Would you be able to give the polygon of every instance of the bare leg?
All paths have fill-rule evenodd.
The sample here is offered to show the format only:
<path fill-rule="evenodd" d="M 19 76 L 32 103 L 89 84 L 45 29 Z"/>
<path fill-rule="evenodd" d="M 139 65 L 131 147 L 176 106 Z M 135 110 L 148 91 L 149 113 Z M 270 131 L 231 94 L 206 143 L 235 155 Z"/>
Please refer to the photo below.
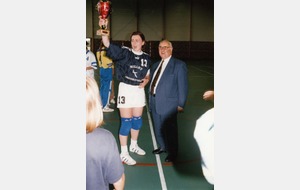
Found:
<path fill-rule="evenodd" d="M 136 142 L 138 140 L 139 130 L 137 130 L 131 129 L 131 139 L 135 140 Z"/>
<path fill-rule="evenodd" d="M 112 81 L 111 86 L 111 92 L 109 100 L 109 103 L 113 98 L 114 100 L 115 95 L 114 90 L 114 79 L 113 77 L 112 79 L 111 83 Z M 114 77 L 114 68 L 112 68 L 112 76 Z"/>
<path fill-rule="evenodd" d="M 110 100 L 114 99 L 115 96 L 114 91 L 114 80 L 110 81 L 112 82 L 111 85 L 111 89 Z"/>

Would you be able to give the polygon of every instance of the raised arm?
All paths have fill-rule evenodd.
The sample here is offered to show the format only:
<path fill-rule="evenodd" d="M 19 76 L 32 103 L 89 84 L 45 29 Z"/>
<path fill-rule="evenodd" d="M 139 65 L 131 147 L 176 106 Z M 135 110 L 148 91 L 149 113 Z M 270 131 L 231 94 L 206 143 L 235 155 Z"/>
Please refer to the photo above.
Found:
<path fill-rule="evenodd" d="M 109 31 L 108 33 L 100 32 L 102 33 L 98 34 L 102 36 L 102 41 L 104 45 L 104 46 L 108 48 L 110 44 L 109 37 Z M 99 25 L 101 29 L 101 26 L 104 26 L 102 25 L 106 26 L 107 29 L 108 21 L 107 19 L 102 19 L 100 15 L 99 17 Z"/>

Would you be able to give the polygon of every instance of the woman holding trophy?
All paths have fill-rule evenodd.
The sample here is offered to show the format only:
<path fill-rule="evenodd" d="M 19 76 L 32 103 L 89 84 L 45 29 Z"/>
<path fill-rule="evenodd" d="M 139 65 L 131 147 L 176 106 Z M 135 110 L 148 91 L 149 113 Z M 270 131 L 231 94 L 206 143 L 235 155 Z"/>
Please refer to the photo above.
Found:
<path fill-rule="evenodd" d="M 145 156 L 146 152 L 138 146 L 137 140 L 138 142 L 139 131 L 142 126 L 142 119 L 143 107 L 146 105 L 145 92 L 144 88 L 149 81 L 149 70 L 151 62 L 150 56 L 146 53 L 142 51 L 142 48 L 145 43 L 145 38 L 144 34 L 138 31 L 132 33 L 130 38 L 131 42 L 131 48 L 125 46 L 121 47 L 109 41 L 109 32 L 107 28 L 108 21 L 106 17 L 99 14 L 99 22 L 100 30 L 96 33 L 102 36 L 102 41 L 107 50 L 107 56 L 111 58 L 116 64 L 116 76 L 120 83 L 118 89 L 117 106 L 120 110 L 121 124 L 119 135 L 121 150 L 120 157 L 123 162 L 128 165 L 135 165 L 136 161 L 129 155 L 127 143 L 129 134 L 131 135 L 131 141 L 129 149 L 130 152 Z"/>

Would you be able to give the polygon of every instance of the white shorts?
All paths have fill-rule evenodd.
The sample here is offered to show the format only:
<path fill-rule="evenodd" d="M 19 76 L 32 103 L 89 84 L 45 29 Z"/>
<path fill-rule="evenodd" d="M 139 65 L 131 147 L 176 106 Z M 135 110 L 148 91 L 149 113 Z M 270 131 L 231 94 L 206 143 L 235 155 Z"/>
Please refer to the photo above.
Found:
<path fill-rule="evenodd" d="M 137 86 L 126 84 L 122 82 L 120 82 L 119 85 L 117 101 L 117 107 L 120 108 L 128 108 L 139 107 L 143 107 L 146 105 L 146 101 L 144 88 L 139 88 L 139 86 Z"/>

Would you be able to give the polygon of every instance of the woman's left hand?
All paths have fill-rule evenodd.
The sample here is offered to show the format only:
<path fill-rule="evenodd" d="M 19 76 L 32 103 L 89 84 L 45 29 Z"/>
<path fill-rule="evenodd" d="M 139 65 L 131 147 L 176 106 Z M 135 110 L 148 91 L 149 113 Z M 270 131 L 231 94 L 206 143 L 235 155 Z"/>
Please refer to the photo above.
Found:
<path fill-rule="evenodd" d="M 144 88 L 147 84 L 149 81 L 149 77 L 145 77 L 139 85 L 139 88 Z"/>

